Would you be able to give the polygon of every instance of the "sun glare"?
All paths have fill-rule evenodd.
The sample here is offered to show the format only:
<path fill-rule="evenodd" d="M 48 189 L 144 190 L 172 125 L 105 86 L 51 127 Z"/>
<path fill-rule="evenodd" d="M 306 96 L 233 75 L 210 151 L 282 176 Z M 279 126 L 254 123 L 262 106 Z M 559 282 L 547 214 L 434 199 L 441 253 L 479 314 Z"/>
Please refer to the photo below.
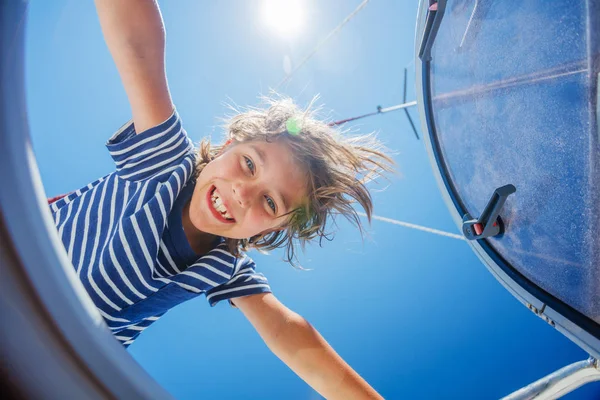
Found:
<path fill-rule="evenodd" d="M 282 36 L 288 38 L 298 34 L 304 24 L 305 14 L 305 9 L 304 5 L 305 1 L 301 0 L 264 0 L 262 10 L 262 17 L 267 26 L 277 34 Z"/>

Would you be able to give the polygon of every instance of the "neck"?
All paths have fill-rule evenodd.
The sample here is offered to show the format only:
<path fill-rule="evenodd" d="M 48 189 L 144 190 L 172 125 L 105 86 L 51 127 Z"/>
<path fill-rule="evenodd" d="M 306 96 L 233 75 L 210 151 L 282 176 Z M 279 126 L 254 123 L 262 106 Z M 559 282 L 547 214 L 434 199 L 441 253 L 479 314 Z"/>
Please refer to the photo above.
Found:
<path fill-rule="evenodd" d="M 216 238 L 216 236 L 199 230 L 193 225 L 189 217 L 189 210 L 191 199 L 189 200 L 183 208 L 182 213 L 182 224 L 185 235 L 190 246 L 196 254 L 203 255 L 210 251 Z"/>

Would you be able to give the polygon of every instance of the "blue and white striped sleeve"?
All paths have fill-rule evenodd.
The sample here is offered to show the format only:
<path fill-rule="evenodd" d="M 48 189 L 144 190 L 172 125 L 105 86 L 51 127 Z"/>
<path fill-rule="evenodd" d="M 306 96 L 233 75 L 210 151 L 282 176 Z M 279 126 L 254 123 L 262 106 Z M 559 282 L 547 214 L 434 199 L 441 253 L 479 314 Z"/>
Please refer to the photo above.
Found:
<path fill-rule="evenodd" d="M 146 318 L 134 325 L 132 325 L 126 328 L 114 333 L 114 337 L 126 348 L 130 346 L 137 338 L 141 333 L 153 323 L 159 319 L 165 313 L 161 313 L 161 314 L 154 316 Z"/>
<path fill-rule="evenodd" d="M 271 293 L 271 289 L 267 280 L 263 274 L 255 271 L 255 262 L 247 256 L 243 255 L 237 259 L 237 261 L 234 274 L 230 280 L 223 284 L 211 289 L 206 292 L 206 297 L 212 307 L 220 301 L 227 300 L 239 297 L 263 293 Z"/>
<path fill-rule="evenodd" d="M 142 181 L 179 164 L 193 149 L 193 145 L 182 126 L 178 113 L 174 111 L 172 115 L 164 122 L 143 132 L 136 134 L 135 127 L 131 121 L 118 130 L 109 140 L 106 145 L 117 167 L 117 173 L 120 178 L 132 181 Z"/>

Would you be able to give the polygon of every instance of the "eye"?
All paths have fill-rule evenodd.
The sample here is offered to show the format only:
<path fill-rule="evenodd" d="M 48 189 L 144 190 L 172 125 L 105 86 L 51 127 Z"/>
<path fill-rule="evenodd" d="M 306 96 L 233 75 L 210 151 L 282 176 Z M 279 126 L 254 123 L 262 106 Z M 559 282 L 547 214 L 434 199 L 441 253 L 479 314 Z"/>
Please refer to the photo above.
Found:
<path fill-rule="evenodd" d="M 276 212 L 276 205 L 272 198 L 268 196 L 265 196 L 266 201 L 268 205 L 272 210 L 275 214 Z"/>
<path fill-rule="evenodd" d="M 244 159 L 246 166 L 251 173 L 253 176 L 255 172 L 255 166 L 253 160 L 246 156 L 244 156 Z"/>

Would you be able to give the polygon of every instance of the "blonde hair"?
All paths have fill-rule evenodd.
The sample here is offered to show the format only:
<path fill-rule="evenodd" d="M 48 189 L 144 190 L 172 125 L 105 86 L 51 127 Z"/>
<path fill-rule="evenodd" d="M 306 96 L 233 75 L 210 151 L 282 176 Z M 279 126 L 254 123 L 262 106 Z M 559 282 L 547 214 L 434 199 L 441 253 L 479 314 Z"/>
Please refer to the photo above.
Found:
<path fill-rule="evenodd" d="M 265 108 L 249 108 L 239 111 L 224 122 L 227 138 L 235 143 L 264 140 L 270 142 L 281 141 L 290 147 L 298 164 L 306 170 L 308 201 L 288 214 L 288 219 L 282 230 L 245 239 L 226 239 L 230 251 L 234 254 L 253 248 L 266 251 L 286 247 L 286 260 L 296 267 L 295 244 L 299 243 L 303 249 L 306 243 L 318 237 L 320 245 L 323 239 L 331 240 L 327 228 L 337 215 L 341 214 L 360 229 L 362 235 L 362 223 L 352 204 L 360 203 L 370 223 L 373 205 L 371 195 L 365 184 L 385 172 L 392 171 L 393 160 L 384 153 L 383 148 L 373 135 L 347 136 L 334 127 L 316 118 L 317 111 L 312 107 L 317 98 L 316 96 L 304 111 L 289 98 L 264 98 Z M 196 167 L 196 177 L 200 174 L 205 165 L 211 161 L 224 149 L 224 145 L 212 146 L 207 139 L 200 143 L 198 161 Z M 290 134 L 285 125 L 290 118 L 294 119 L 301 129 L 297 134 Z"/>

